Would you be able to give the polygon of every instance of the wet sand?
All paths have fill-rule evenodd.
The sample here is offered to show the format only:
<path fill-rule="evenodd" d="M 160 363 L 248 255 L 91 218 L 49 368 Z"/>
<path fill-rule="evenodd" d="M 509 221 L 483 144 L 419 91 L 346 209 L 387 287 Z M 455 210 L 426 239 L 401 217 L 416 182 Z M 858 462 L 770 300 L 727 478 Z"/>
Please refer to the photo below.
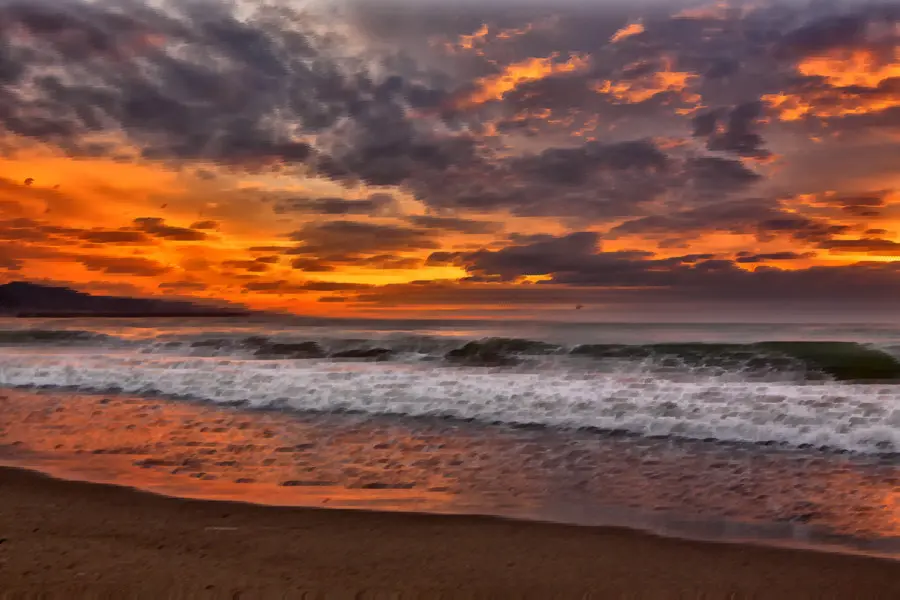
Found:
<path fill-rule="evenodd" d="M 8 593 L 50 593 L 57 598 L 100 594 L 112 597 L 377 598 L 521 597 L 538 598 L 900 598 L 900 563 L 880 559 L 732 544 L 717 544 L 664 539 L 620 529 L 576 527 L 483 518 L 338 510 L 267 507 L 237 503 L 176 499 L 114 486 L 61 481 L 28 471 L 0 468 L 0 589 Z"/>

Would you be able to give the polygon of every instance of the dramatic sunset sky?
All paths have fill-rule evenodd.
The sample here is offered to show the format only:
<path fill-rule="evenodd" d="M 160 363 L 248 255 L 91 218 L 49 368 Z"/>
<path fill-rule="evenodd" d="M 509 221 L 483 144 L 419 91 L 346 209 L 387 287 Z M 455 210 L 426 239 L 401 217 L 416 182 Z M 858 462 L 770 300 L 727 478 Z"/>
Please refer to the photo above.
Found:
<path fill-rule="evenodd" d="M 255 307 L 327 315 L 547 315 L 584 303 L 583 315 L 618 317 L 687 314 L 887 314 L 900 299 L 900 2 L 822 1 L 681 2 L 657 1 L 512 2 L 148 0 L 0 0 L 0 280 L 60 283 L 94 293 L 222 299 Z"/>

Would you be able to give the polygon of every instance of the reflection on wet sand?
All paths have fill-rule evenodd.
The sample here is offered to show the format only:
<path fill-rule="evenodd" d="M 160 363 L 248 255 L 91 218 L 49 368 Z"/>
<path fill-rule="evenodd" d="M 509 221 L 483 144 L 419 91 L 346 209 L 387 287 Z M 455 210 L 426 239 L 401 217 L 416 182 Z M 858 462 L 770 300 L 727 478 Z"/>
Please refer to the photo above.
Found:
<path fill-rule="evenodd" d="M 258 412 L 147 398 L 6 390 L 0 393 L 0 456 L 6 464 L 27 466 L 61 476 L 130 486 L 175 496 L 246 501 L 265 504 L 491 514 L 596 525 L 626 525 L 668 534 L 701 537 L 764 538 L 770 541 L 849 544 L 895 554 L 900 534 L 900 461 L 895 457 L 870 457 L 782 451 L 777 449 L 629 437 L 602 437 L 595 434 L 358 415 L 325 415 Z"/>

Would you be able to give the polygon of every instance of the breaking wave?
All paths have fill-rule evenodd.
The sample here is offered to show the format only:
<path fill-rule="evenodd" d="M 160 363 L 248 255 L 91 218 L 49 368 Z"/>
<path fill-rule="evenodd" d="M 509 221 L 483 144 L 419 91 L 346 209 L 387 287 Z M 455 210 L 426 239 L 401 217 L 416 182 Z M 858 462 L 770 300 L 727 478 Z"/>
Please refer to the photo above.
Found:
<path fill-rule="evenodd" d="M 749 343 L 582 344 L 569 346 L 537 340 L 495 337 L 469 341 L 437 336 L 411 335 L 386 335 L 367 338 L 323 337 L 311 339 L 274 335 L 245 336 L 232 334 L 172 334 L 131 337 L 79 330 L 23 329 L 0 331 L 0 347 L 83 347 L 92 349 L 129 350 L 145 355 L 220 357 L 261 360 L 312 360 L 400 362 L 436 362 L 469 367 L 563 366 L 586 369 L 620 369 L 623 364 L 638 364 L 657 373 L 721 375 L 734 374 L 746 377 L 815 381 L 832 380 L 854 382 L 900 380 L 900 353 L 898 349 L 845 341 L 768 341 Z"/>
<path fill-rule="evenodd" d="M 319 328 L 298 330 L 224 324 L 221 331 L 209 329 L 210 324 L 155 328 L 138 322 L 127 327 L 115 322 L 98 328 L 13 328 L 0 330 L 0 386 L 71 389 L 90 392 L 158 395 L 254 408 L 320 412 L 348 412 L 446 418 L 515 425 L 584 429 L 637 435 L 770 444 L 878 454 L 900 454 L 900 347 L 845 341 L 756 341 L 752 343 L 565 343 L 509 337 L 462 338 L 450 335 Z"/>
<path fill-rule="evenodd" d="M 425 363 L 371 362 L 338 362 L 326 359 L 268 360 L 225 357 L 187 357 L 67 352 L 0 354 L 0 386 L 47 387 L 106 393 L 118 392 L 194 399 L 249 408 L 450 418 L 483 422 L 599 430 L 646 436 L 669 436 L 704 440 L 774 444 L 880 454 L 900 452 L 900 386 L 888 384 L 867 385 L 830 382 L 751 381 L 733 377 L 683 373 L 681 377 L 662 377 L 638 363 L 623 363 L 618 370 L 600 371 L 543 365 L 539 368 L 488 368 Z"/>

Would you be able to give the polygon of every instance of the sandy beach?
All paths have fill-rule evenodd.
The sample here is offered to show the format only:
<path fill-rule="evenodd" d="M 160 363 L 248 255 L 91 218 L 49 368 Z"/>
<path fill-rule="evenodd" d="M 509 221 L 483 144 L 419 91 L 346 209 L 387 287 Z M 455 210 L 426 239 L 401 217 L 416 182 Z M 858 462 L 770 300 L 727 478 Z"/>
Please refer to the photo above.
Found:
<path fill-rule="evenodd" d="M 701 543 L 659 538 L 619 529 L 587 528 L 476 518 L 319 509 L 297 509 L 169 498 L 118 487 L 56 480 L 30 471 L 0 468 L 0 588 L 7 593 L 49 593 L 58 598 L 108 593 L 111 597 L 378 598 L 516 597 L 543 598 L 891 598 L 900 596 L 900 564 L 880 559 L 740 545 Z"/>

